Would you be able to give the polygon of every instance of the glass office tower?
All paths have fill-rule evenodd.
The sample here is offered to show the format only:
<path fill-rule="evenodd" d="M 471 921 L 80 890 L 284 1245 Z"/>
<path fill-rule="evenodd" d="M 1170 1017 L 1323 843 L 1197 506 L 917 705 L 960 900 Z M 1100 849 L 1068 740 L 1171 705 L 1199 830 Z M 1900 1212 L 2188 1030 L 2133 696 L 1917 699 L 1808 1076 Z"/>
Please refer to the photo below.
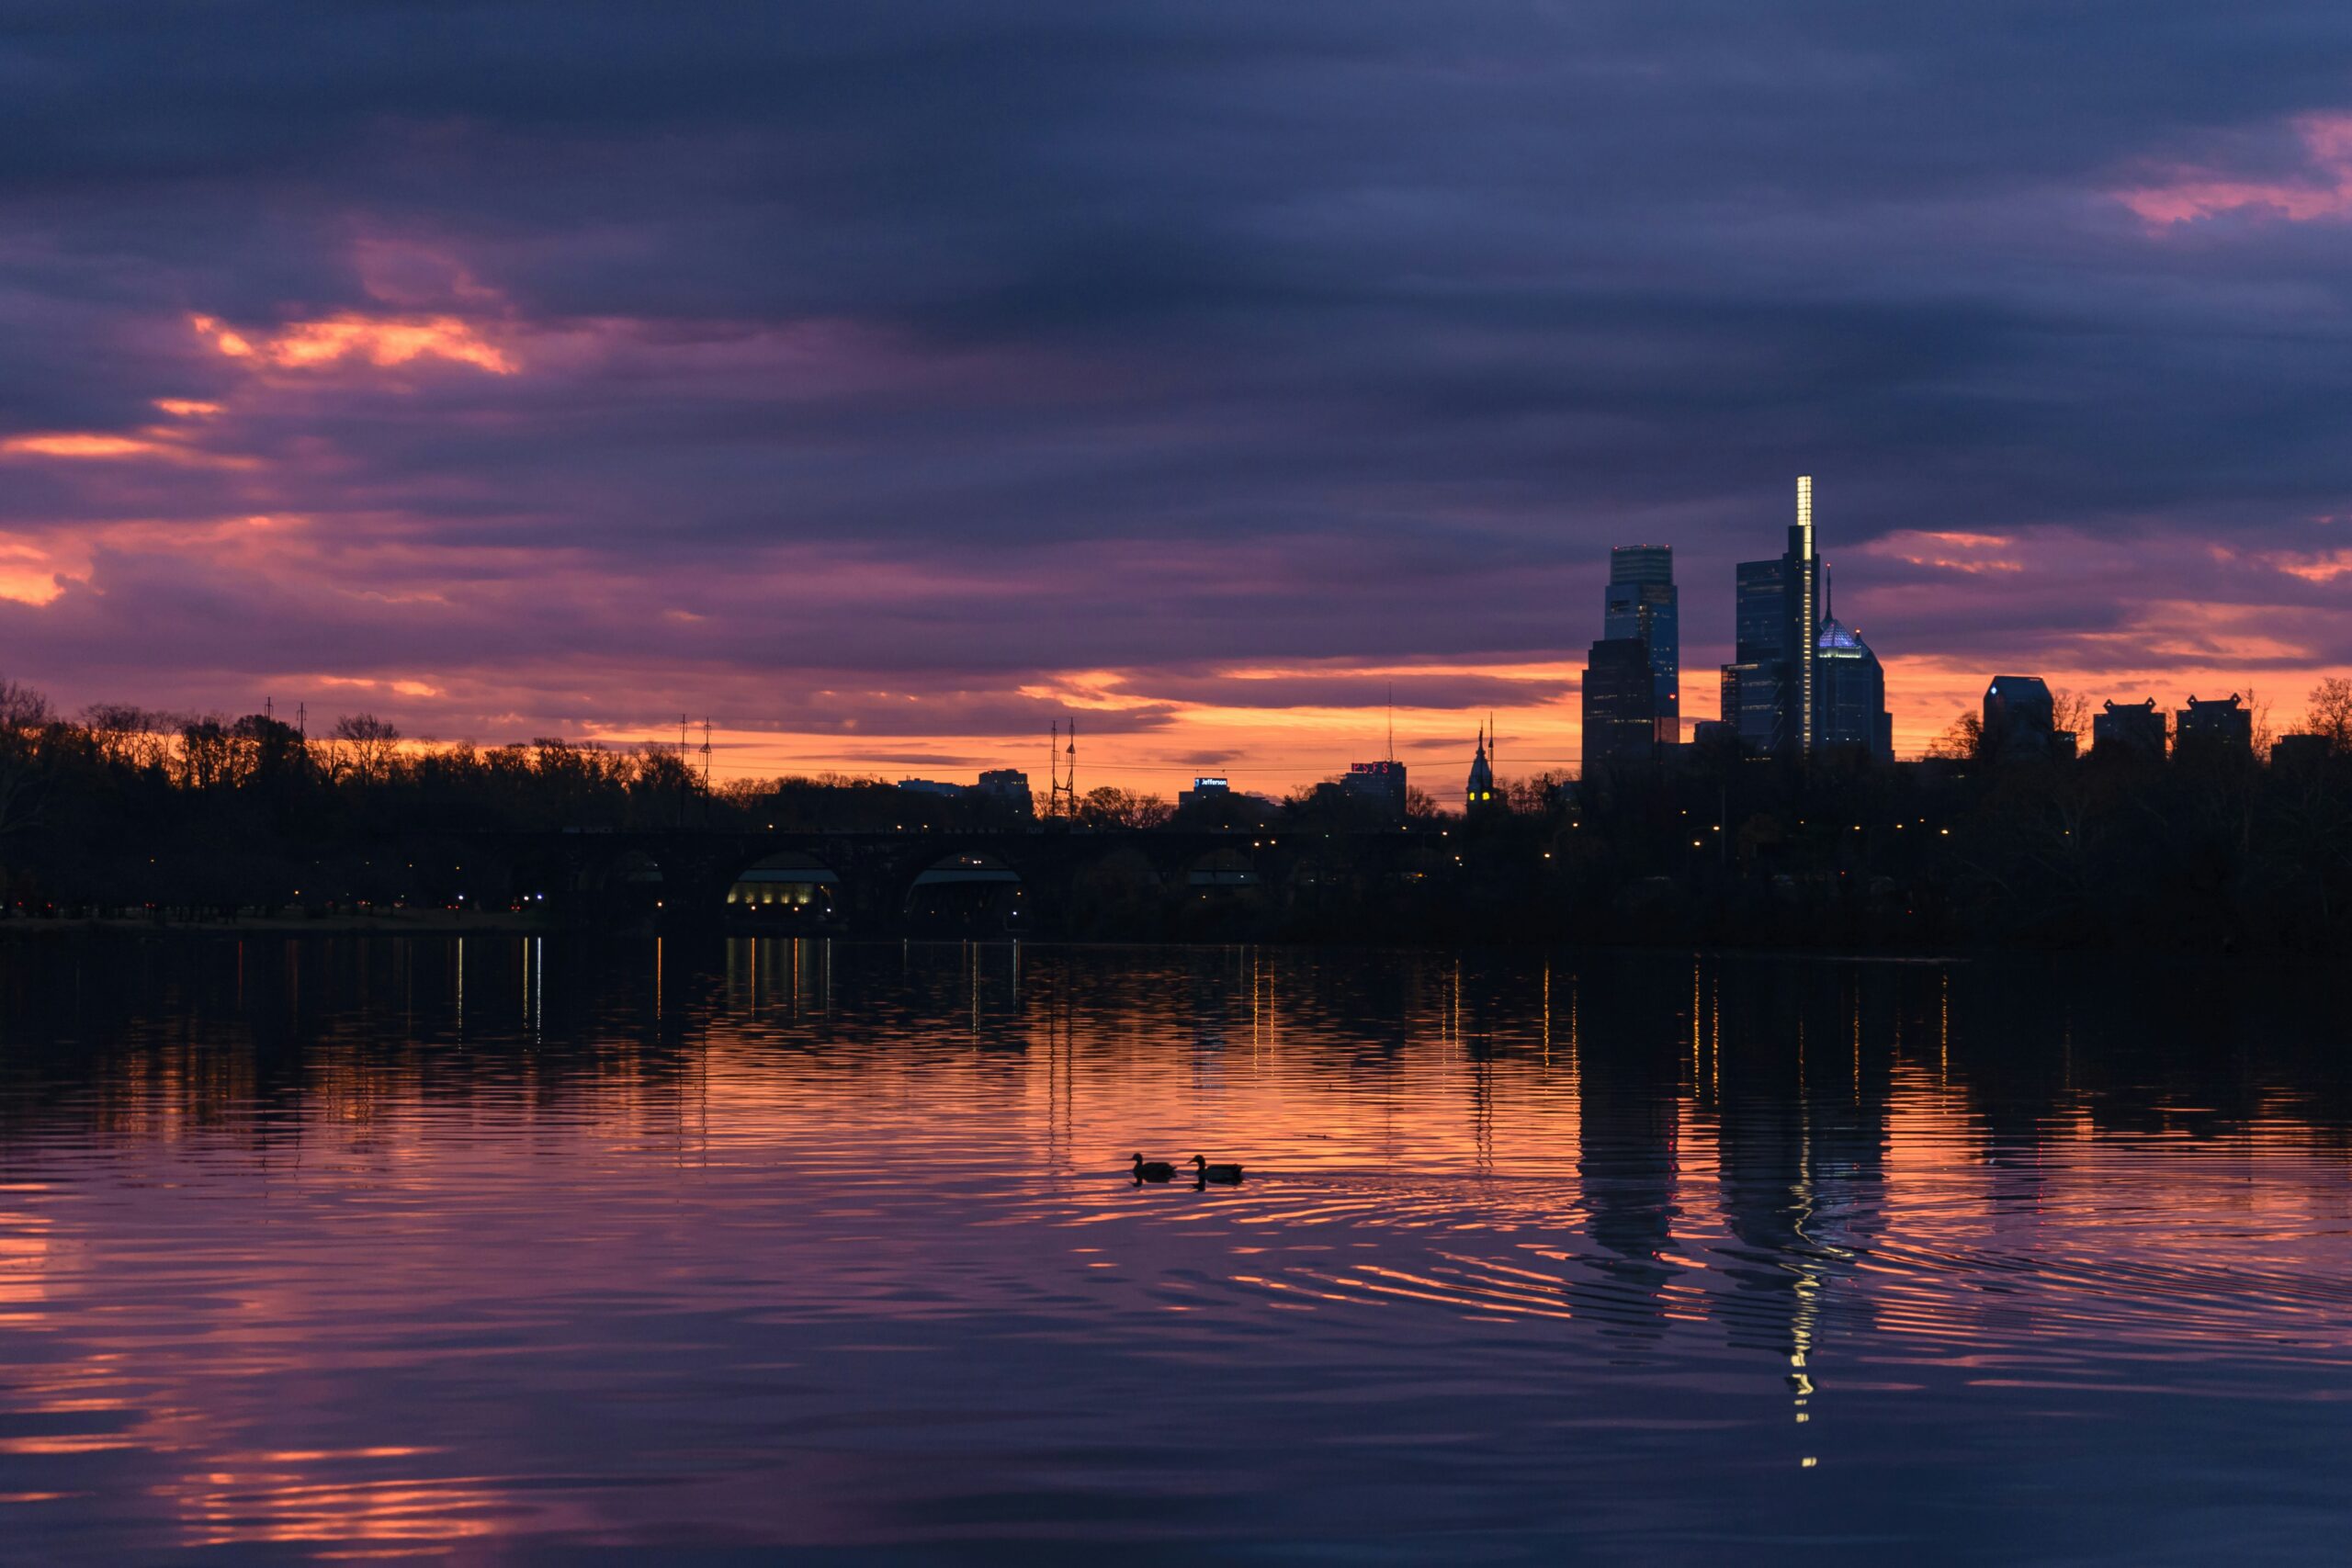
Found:
<path fill-rule="evenodd" d="M 1611 576 L 1605 597 L 1604 640 L 1636 639 L 1643 645 L 1651 676 L 1652 739 L 1659 745 L 1674 744 L 1680 739 L 1679 610 L 1678 591 L 1672 578 L 1672 547 L 1645 545 L 1613 547 L 1611 558 Z"/>

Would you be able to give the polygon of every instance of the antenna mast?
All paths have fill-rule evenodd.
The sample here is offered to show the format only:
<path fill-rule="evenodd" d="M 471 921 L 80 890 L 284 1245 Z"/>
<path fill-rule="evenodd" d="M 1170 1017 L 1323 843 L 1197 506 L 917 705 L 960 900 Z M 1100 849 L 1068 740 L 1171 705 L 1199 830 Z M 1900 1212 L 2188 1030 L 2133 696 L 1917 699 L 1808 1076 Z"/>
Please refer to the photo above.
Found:
<path fill-rule="evenodd" d="M 1050 775 L 1049 815 L 1073 819 L 1077 812 L 1075 784 L 1075 741 L 1076 723 L 1073 716 L 1065 732 L 1057 720 L 1054 725 L 1049 757 Z"/>

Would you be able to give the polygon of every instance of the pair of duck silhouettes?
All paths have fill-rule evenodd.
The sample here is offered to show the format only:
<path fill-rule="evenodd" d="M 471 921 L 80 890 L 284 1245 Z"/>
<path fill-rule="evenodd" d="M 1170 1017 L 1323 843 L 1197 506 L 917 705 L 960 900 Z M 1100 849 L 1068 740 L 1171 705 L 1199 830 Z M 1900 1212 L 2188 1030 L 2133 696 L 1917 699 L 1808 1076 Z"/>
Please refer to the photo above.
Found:
<path fill-rule="evenodd" d="M 1197 1190 L 1211 1185 L 1238 1185 L 1243 1179 L 1243 1168 L 1238 1164 L 1210 1164 L 1203 1156 L 1195 1155 L 1190 1163 L 1194 1167 Z M 1176 1168 L 1168 1162 L 1145 1160 L 1139 1152 L 1134 1155 L 1133 1176 L 1136 1184 L 1167 1182 L 1176 1174 Z"/>

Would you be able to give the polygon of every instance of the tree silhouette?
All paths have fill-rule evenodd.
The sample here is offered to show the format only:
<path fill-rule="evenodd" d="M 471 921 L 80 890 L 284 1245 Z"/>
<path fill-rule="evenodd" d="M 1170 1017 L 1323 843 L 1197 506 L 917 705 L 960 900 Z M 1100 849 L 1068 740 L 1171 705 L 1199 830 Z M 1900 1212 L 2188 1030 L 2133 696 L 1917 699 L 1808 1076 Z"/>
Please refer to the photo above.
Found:
<path fill-rule="evenodd" d="M 331 733 L 343 762 L 361 785 L 372 785 L 386 776 L 397 756 L 397 746 L 401 735 L 396 727 L 368 713 L 339 717 Z"/>
<path fill-rule="evenodd" d="M 39 816 L 42 803 L 42 743 L 54 717 L 45 696 L 11 679 L 0 678 L 0 836 L 21 831 Z"/>
<path fill-rule="evenodd" d="M 1089 792 L 1078 804 L 1078 819 L 1084 825 L 1098 828 L 1137 829 L 1157 828 L 1168 823 L 1173 810 L 1162 797 L 1153 795 L 1137 794 L 1113 786 L 1102 786 Z"/>
<path fill-rule="evenodd" d="M 2303 732 L 2325 738 L 2331 752 L 2339 756 L 2352 753 L 2352 679 L 2332 676 L 2320 682 L 2310 693 Z"/>

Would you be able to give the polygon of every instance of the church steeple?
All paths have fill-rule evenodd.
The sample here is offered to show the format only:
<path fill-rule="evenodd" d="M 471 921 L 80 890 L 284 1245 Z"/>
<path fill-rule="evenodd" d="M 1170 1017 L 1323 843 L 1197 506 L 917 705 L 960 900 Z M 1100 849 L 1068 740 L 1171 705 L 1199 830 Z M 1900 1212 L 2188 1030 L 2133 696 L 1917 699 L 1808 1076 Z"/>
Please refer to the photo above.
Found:
<path fill-rule="evenodd" d="M 1476 751 L 1469 772 L 1465 795 L 1465 805 L 1474 809 L 1492 804 L 1495 800 L 1494 777 L 1488 750 L 1490 726 L 1482 726 L 1479 731 Z"/>

